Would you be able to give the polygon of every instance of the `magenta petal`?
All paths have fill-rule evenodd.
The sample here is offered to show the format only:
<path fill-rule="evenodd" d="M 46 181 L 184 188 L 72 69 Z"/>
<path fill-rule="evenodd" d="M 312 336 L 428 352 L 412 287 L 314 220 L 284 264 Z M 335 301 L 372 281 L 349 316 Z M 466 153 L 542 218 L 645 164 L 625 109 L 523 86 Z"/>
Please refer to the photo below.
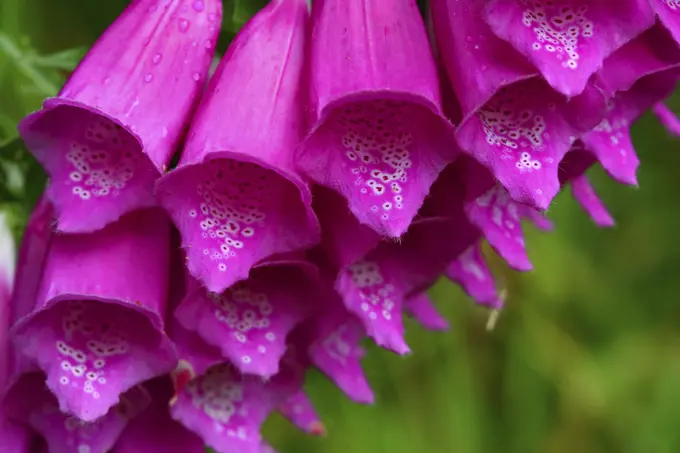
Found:
<path fill-rule="evenodd" d="M 596 225 L 603 227 L 611 227 L 615 225 L 615 221 L 609 213 L 604 205 L 595 192 L 585 175 L 583 175 L 571 180 L 572 195 L 582 207 L 592 218 Z"/>
<path fill-rule="evenodd" d="M 649 0 L 649 2 L 656 13 L 659 19 L 665 28 L 669 30 L 676 42 L 680 43 L 680 2 L 676 0 Z"/>
<path fill-rule="evenodd" d="M 554 225 L 552 221 L 543 213 L 531 207 L 523 205 L 519 205 L 522 217 L 523 217 L 531 221 L 539 230 L 544 231 L 551 231 L 554 229 Z"/>
<path fill-rule="evenodd" d="M 598 124 L 604 115 L 604 99 L 600 91 L 590 86 L 581 95 L 569 100 L 556 93 L 540 79 L 535 78 L 514 84 L 500 90 L 496 96 L 460 126 L 457 135 L 461 147 L 490 169 L 494 175 L 508 191 L 513 200 L 546 210 L 559 189 L 558 165 L 576 137 Z"/>
<path fill-rule="evenodd" d="M 582 93 L 589 79 L 602 65 L 603 59 L 654 24 L 654 15 L 648 0 L 629 0 L 603 1 L 577 0 L 490 0 L 486 12 L 486 20 L 497 35 L 510 43 L 534 64 L 553 88 L 567 96 L 573 96 Z"/>
<path fill-rule="evenodd" d="M 206 373 L 191 380 L 177 396 L 170 409 L 172 417 L 190 430 L 197 434 L 209 445 L 219 453 L 258 453 L 261 440 L 259 429 L 269 412 L 269 400 L 265 386 L 261 379 L 255 376 L 242 376 L 227 363 L 210 368 Z"/>
<path fill-rule="evenodd" d="M 649 75 L 678 68 L 680 64 L 680 48 L 666 30 L 658 24 L 648 30 L 615 52 L 605 60 L 602 69 L 597 75 L 597 85 L 604 89 L 607 95 L 611 96 L 618 91 L 628 91 L 638 81 L 642 78 Z M 661 89 L 657 88 L 653 90 L 657 92 Z"/>
<path fill-rule="evenodd" d="M 253 270 L 250 278 L 237 283 L 221 294 L 206 292 L 204 288 L 198 288 L 186 297 L 175 313 L 176 317 L 185 328 L 197 332 L 207 343 L 219 348 L 224 358 L 228 359 L 243 373 L 269 377 L 279 372 L 279 362 L 286 349 L 286 337 L 296 324 L 302 321 L 309 311 L 310 280 L 304 270 L 294 266 L 264 265 Z"/>
<path fill-rule="evenodd" d="M 427 328 L 433 330 L 449 330 L 449 323 L 436 309 L 426 292 L 422 292 L 407 298 L 403 308 L 422 325 Z"/>
<path fill-rule="evenodd" d="M 27 146 L 51 176 L 47 195 L 54 204 L 60 229 L 69 232 L 90 232 L 101 228 L 128 212 L 154 205 L 153 184 L 170 160 L 184 132 L 197 97 L 202 87 L 196 82 L 206 78 L 218 33 L 221 14 L 221 1 L 205 0 L 201 9 L 191 8 L 192 0 L 176 0 L 159 7 L 156 0 L 139 0 L 132 3 L 107 30 L 89 52 L 56 98 L 46 100 L 41 111 L 28 116 L 18 127 Z"/>
<path fill-rule="evenodd" d="M 506 190 L 501 185 L 497 185 L 483 195 L 465 205 L 465 211 L 471 223 L 478 227 L 492 246 L 508 263 L 512 267 L 518 270 L 527 271 L 533 267 L 526 253 L 521 221 L 521 206 L 510 198 Z"/>
<path fill-rule="evenodd" d="M 0 414 L 0 445 L 3 449 L 3 453 L 34 453 L 34 451 L 30 449 L 31 439 L 30 433 L 26 427 L 15 423 L 8 420 L 4 415 Z"/>
<path fill-rule="evenodd" d="M 363 372 L 360 362 L 364 354 L 359 342 L 365 337 L 365 331 L 360 321 L 339 305 L 328 309 L 317 319 L 315 339 L 310 345 L 308 350 L 312 363 L 325 374 L 350 398 L 356 402 L 370 404 L 374 402 L 374 395 Z"/>
<path fill-rule="evenodd" d="M 311 206 L 311 192 L 294 168 L 294 150 L 304 133 L 302 95 L 300 81 L 304 59 L 304 33 L 308 13 L 306 2 L 299 0 L 274 0 L 247 23 L 233 42 L 212 79 L 193 121 L 179 167 L 159 181 L 157 191 L 161 203 L 168 211 L 182 234 L 182 241 L 188 257 L 187 265 L 190 272 L 212 291 L 221 292 L 237 281 L 247 278 L 251 266 L 273 254 L 308 248 L 319 241 L 319 227 Z"/>
<path fill-rule="evenodd" d="M 337 191 L 347 199 L 350 210 L 359 221 L 384 236 L 399 237 L 406 231 L 438 174 L 457 153 L 450 125 L 443 117 L 437 71 L 424 27 L 415 0 L 360 0 L 348 3 L 343 0 L 325 0 L 313 4 L 313 19 L 310 56 L 310 98 L 313 129 L 301 146 L 297 155 L 299 167 L 314 181 Z"/>
<path fill-rule="evenodd" d="M 680 120 L 677 115 L 664 104 L 661 101 L 653 106 L 652 110 L 658 119 L 668 132 L 677 137 L 680 137 Z"/>
<path fill-rule="evenodd" d="M 325 428 L 319 417 L 313 404 L 306 392 L 302 389 L 300 389 L 285 400 L 283 404 L 278 407 L 279 412 L 301 430 L 309 434 L 318 436 L 325 434 Z"/>
<path fill-rule="evenodd" d="M 477 242 L 466 250 L 454 261 L 449 266 L 446 272 L 447 277 L 461 286 L 466 293 L 478 303 L 495 308 L 500 308 L 503 303 L 499 296 L 495 286 L 494 279 L 485 261 L 481 246 L 481 243 Z"/>
<path fill-rule="evenodd" d="M 21 320 L 13 329 L 15 344 L 24 354 L 35 360 L 47 375 L 47 385 L 58 398 L 60 409 L 73 414 L 86 421 L 92 421 L 104 415 L 118 400 L 119 394 L 144 380 L 172 371 L 176 362 L 176 355 L 172 344 L 163 331 L 163 319 L 167 294 L 168 275 L 169 225 L 163 213 L 154 209 L 131 214 L 95 233 L 87 235 L 59 235 L 54 238 L 47 260 L 35 312 Z"/>
<path fill-rule="evenodd" d="M 151 404 L 140 414 L 130 422 L 120 436 L 111 453 L 152 453 L 156 451 L 166 453 L 204 453 L 205 449 L 202 440 L 197 436 L 186 429 L 170 417 L 168 403 L 172 393 L 172 388 L 167 378 L 161 378 L 149 382 L 146 386 L 152 397 Z"/>
<path fill-rule="evenodd" d="M 142 387 L 135 387 L 121 395 L 120 402 L 109 410 L 105 415 L 93 421 L 85 422 L 72 415 L 61 412 L 56 397 L 44 386 L 44 375 L 40 373 L 32 373 L 21 380 L 20 399 L 14 398 L 8 402 L 14 414 L 19 414 L 30 427 L 45 439 L 50 453 L 108 453 L 127 423 L 149 404 L 150 400 L 148 393 Z"/>

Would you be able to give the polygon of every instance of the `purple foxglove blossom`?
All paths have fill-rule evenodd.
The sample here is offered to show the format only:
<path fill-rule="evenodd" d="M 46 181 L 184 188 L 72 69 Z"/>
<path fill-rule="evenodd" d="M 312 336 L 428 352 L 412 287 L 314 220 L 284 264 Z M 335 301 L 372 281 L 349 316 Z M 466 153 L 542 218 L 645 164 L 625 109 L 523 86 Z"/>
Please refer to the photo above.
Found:
<path fill-rule="evenodd" d="M 270 380 L 265 382 L 259 377 L 251 375 L 242 375 L 231 364 L 225 363 L 211 367 L 206 372 L 191 379 L 172 399 L 170 411 L 173 418 L 198 435 L 209 445 L 219 453 L 258 453 L 262 441 L 260 427 L 270 413 L 302 385 L 302 375 L 295 364 L 288 363 L 293 353 L 289 352 L 283 363 L 282 371 Z M 191 362 L 191 357 L 187 357 L 187 362 Z"/>
<path fill-rule="evenodd" d="M 655 17 L 648 0 L 618 0 L 614 2 L 585 0 L 490 0 L 485 11 L 485 19 L 495 34 L 513 45 L 515 49 L 531 61 L 553 88 L 567 96 L 574 96 L 583 92 L 591 76 L 601 68 L 604 59 L 626 43 L 654 25 Z"/>
<path fill-rule="evenodd" d="M 313 1 L 313 18 L 310 54 L 310 113 L 313 129 L 299 148 L 298 165 L 313 181 L 338 191 L 348 202 L 349 208 L 359 221 L 384 236 L 399 237 L 407 230 L 438 174 L 457 154 L 450 123 L 443 117 L 437 71 L 421 16 L 414 0 L 361 0 L 353 2 L 338 0 Z"/>
<path fill-rule="evenodd" d="M 428 296 L 426 291 L 422 291 L 410 296 L 406 300 L 404 304 L 404 310 L 419 322 L 424 327 L 431 330 L 449 330 L 449 323 L 437 310 Z"/>
<path fill-rule="evenodd" d="M 189 271 L 211 291 L 220 293 L 236 282 L 247 278 L 252 265 L 271 255 L 309 247 L 318 243 L 318 223 L 311 208 L 311 192 L 294 167 L 294 150 L 304 133 L 301 77 L 304 60 L 304 38 L 308 12 L 305 0 L 274 0 L 246 24 L 232 43 L 216 72 L 194 118 L 178 169 L 169 173 L 158 182 L 157 191 L 161 203 L 168 210 L 181 233 Z"/>
<path fill-rule="evenodd" d="M 605 170 L 615 179 L 625 184 L 637 185 L 636 173 L 639 163 L 630 136 L 630 125 L 647 110 L 670 95 L 674 88 L 678 77 L 677 69 L 680 64 L 680 50 L 667 31 L 659 26 L 655 26 L 621 48 L 605 61 L 602 69 L 598 75 L 598 83 L 612 96 L 608 101 L 606 116 L 597 127 L 580 137 L 586 149 L 595 155 Z"/>
<path fill-rule="evenodd" d="M 595 224 L 601 227 L 610 227 L 614 226 L 615 222 L 613 218 L 608 211 L 595 192 L 588 179 L 585 175 L 571 179 L 570 184 L 573 197 L 589 215 L 593 220 Z"/>
<path fill-rule="evenodd" d="M 278 411 L 292 423 L 305 433 L 316 436 L 324 436 L 326 432 L 325 426 L 321 421 L 312 402 L 307 394 L 303 389 L 300 389 L 290 396 L 278 407 Z"/>
<path fill-rule="evenodd" d="M 169 222 L 159 209 L 151 209 L 131 214 L 97 232 L 86 235 L 56 235 L 51 244 L 34 312 L 20 320 L 13 328 L 14 341 L 18 349 L 36 362 L 47 375 L 47 386 L 58 398 L 60 410 L 73 414 L 85 421 L 92 421 L 106 414 L 109 408 L 116 404 L 120 394 L 144 380 L 169 372 L 177 364 L 174 347 L 163 331 L 163 319 L 166 303 L 168 278 Z M 141 260 L 145 270 L 142 274 L 131 264 Z"/>
<path fill-rule="evenodd" d="M 667 130 L 668 132 L 676 137 L 680 137 L 680 120 L 677 115 L 673 112 L 665 105 L 661 101 L 653 106 L 652 110 L 656 117 Z"/>
<path fill-rule="evenodd" d="M 312 364 L 325 374 L 330 379 L 351 399 L 358 403 L 369 404 L 374 403 L 374 395 L 368 383 L 361 366 L 361 360 L 364 356 L 365 352 L 360 343 L 366 335 L 363 325 L 356 317 L 345 309 L 338 295 L 334 293 L 329 285 L 329 296 L 323 311 L 315 320 L 313 330 L 313 339 L 309 346 L 308 351 Z"/>
<path fill-rule="evenodd" d="M 225 359 L 230 361 L 242 373 L 259 375 L 268 379 L 279 371 L 279 362 L 286 349 L 286 339 L 291 330 L 310 314 L 312 293 L 317 277 L 316 268 L 309 263 L 284 259 L 280 261 L 267 261 L 255 267 L 248 279 L 238 282 L 222 293 L 209 292 L 198 286 L 186 296 L 175 312 L 175 317 L 184 328 L 195 332 L 208 344 L 218 348 Z"/>
<path fill-rule="evenodd" d="M 91 422 L 85 422 L 75 416 L 61 412 L 56 398 L 44 385 L 45 377 L 40 373 L 33 373 L 26 379 L 22 379 L 20 384 L 23 388 L 13 396 L 23 395 L 20 400 L 10 399 L 8 404 L 14 415 L 22 418 L 24 422 L 45 439 L 50 453 L 107 453 L 111 449 L 128 422 L 149 404 L 149 395 L 142 387 L 135 387 L 121 395 L 120 402 L 113 407 L 103 416 Z"/>
<path fill-rule="evenodd" d="M 381 237 L 367 226 L 360 223 L 358 219 L 346 215 L 347 203 L 340 195 L 327 189 L 316 192 L 318 204 L 323 206 L 319 214 L 324 233 L 322 245 L 333 267 L 339 270 L 335 283 L 335 288 L 342 298 L 348 310 L 353 313 L 363 322 L 367 332 L 379 345 L 401 354 L 406 354 L 409 350 L 403 339 L 402 309 L 405 297 L 435 279 L 444 269 L 447 262 L 455 257 L 459 252 L 452 250 L 455 241 L 442 241 L 454 228 L 446 219 L 426 218 L 414 222 L 407 235 L 398 242 L 390 241 L 381 242 Z"/>
<path fill-rule="evenodd" d="M 152 453 L 156 452 L 173 453 L 205 453 L 204 442 L 196 435 L 187 430 L 183 426 L 172 419 L 169 413 L 168 404 L 173 392 L 172 384 L 166 376 L 148 382 L 144 386 L 150 394 L 152 399 L 150 405 L 141 413 L 130 422 L 120 436 L 111 453 Z"/>
<path fill-rule="evenodd" d="M 434 0 L 430 3 L 438 47 L 451 84 L 460 104 L 463 119 L 457 131 L 458 142 L 462 149 L 490 169 L 514 200 L 545 210 L 559 189 L 558 166 L 574 139 L 598 124 L 604 115 L 605 103 L 601 91 L 589 84 L 580 96 L 568 99 L 551 88 L 521 54 L 494 34 L 484 20 L 484 2 L 472 0 Z"/>
<path fill-rule="evenodd" d="M 493 276 L 488 267 L 485 261 L 480 241 L 469 247 L 450 264 L 446 271 L 446 276 L 451 280 L 459 284 L 466 293 L 479 304 L 488 306 L 495 309 L 499 309 L 503 306 L 503 301 L 496 288 Z"/>
<path fill-rule="evenodd" d="M 54 204 L 60 230 L 70 232 L 90 232 L 101 228 L 130 211 L 154 205 L 153 188 L 155 181 L 166 168 L 183 134 L 196 101 L 209 68 L 221 21 L 221 2 L 217 0 L 168 0 L 161 4 L 156 0 L 138 0 L 132 2 L 95 44 L 56 98 L 46 99 L 42 109 L 23 120 L 19 128 L 26 145 L 45 168 L 50 177 L 47 195 Z"/>

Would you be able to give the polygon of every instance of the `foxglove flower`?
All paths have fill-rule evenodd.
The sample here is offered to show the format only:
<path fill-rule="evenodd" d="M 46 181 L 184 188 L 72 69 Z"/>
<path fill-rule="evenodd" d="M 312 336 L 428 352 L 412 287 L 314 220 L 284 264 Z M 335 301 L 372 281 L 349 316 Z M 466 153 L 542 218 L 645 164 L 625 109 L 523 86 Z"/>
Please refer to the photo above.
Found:
<path fill-rule="evenodd" d="M 496 35 L 509 43 L 538 69 L 547 82 L 557 91 L 567 96 L 574 96 L 583 92 L 591 76 L 601 68 L 605 58 L 653 25 L 655 18 L 649 0 L 619 0 L 615 2 L 582 0 L 491 0 L 486 7 L 484 18 Z M 650 0 L 654 3 L 660 0 Z"/>
<path fill-rule="evenodd" d="M 340 218 L 347 209 L 344 201 L 338 194 L 327 190 L 318 191 L 318 202 L 325 205 L 324 212 L 319 214 L 325 234 L 323 245 L 332 259 L 352 259 L 348 261 L 335 261 L 331 264 L 338 270 L 335 282 L 335 288 L 342 298 L 346 308 L 361 320 L 368 334 L 380 345 L 401 354 L 406 354 L 409 350 L 403 339 L 402 311 L 406 297 L 416 290 L 433 281 L 443 270 L 447 262 L 457 256 L 450 246 L 453 242 L 441 242 L 453 228 L 445 219 L 427 218 L 416 221 L 400 242 L 388 241 L 382 242 L 380 236 L 353 218 L 343 223 L 335 223 L 335 211 Z"/>
<path fill-rule="evenodd" d="M 217 0 L 140 0 L 132 2 L 95 44 L 56 98 L 46 99 L 42 109 L 23 120 L 19 128 L 26 145 L 51 176 L 47 194 L 54 205 L 60 230 L 70 232 L 90 232 L 101 228 L 130 211 L 154 205 L 153 190 L 154 182 L 166 168 L 184 131 L 208 70 L 221 22 L 221 2 Z"/>
<path fill-rule="evenodd" d="M 435 63 L 427 41 L 427 35 L 415 0 L 362 0 L 348 3 L 340 0 L 314 1 L 312 8 L 313 19 L 310 53 L 309 89 L 312 130 L 298 150 L 298 165 L 314 181 L 338 191 L 348 202 L 349 208 L 359 221 L 384 236 L 399 237 L 406 231 L 438 174 L 457 155 L 449 124 L 442 116 L 441 97 Z"/>
<path fill-rule="evenodd" d="M 173 398 L 170 410 L 173 418 L 198 435 L 209 445 L 219 453 L 258 453 L 262 442 L 260 427 L 270 413 L 302 385 L 301 376 L 294 364 L 281 372 L 269 381 L 265 382 L 259 377 L 251 375 L 242 375 L 227 362 L 210 367 L 205 373 L 193 377 Z M 182 358 L 188 363 L 192 363 L 193 357 L 189 355 Z"/>
<path fill-rule="evenodd" d="M 70 453 L 77 452 L 108 453 L 130 420 L 149 404 L 149 396 L 143 388 L 135 387 L 121 395 L 120 401 L 103 416 L 91 422 L 85 422 L 75 416 L 62 412 L 55 397 L 44 385 L 45 377 L 40 373 L 32 373 L 18 383 L 22 388 L 8 399 L 7 404 L 14 416 L 19 418 L 45 439 L 49 453 Z M 15 397 L 22 395 L 19 400 Z"/>
<path fill-rule="evenodd" d="M 222 293 L 209 292 L 198 285 L 186 296 L 175 312 L 175 317 L 184 328 L 196 332 L 206 343 L 218 348 L 224 360 L 228 360 L 242 373 L 259 375 L 268 379 L 279 371 L 279 362 L 286 349 L 286 338 L 295 326 L 304 320 L 311 312 L 315 281 L 318 277 L 314 266 L 301 260 L 289 260 L 267 261 L 254 268 L 249 278 L 235 284 Z"/>
<path fill-rule="evenodd" d="M 144 380 L 172 371 L 176 362 L 174 347 L 163 331 L 163 319 L 166 303 L 169 266 L 169 224 L 162 212 L 152 209 L 131 214 L 95 233 L 87 235 L 58 235 L 54 237 L 47 258 L 34 312 L 17 323 L 13 329 L 14 341 L 20 351 L 34 360 L 47 375 L 47 387 L 57 396 L 60 410 L 71 413 L 85 421 L 92 421 L 106 414 L 118 401 L 119 394 Z M 145 271 L 141 272 L 129 263 L 141 263 Z"/>
<path fill-rule="evenodd" d="M 338 295 L 329 290 L 329 296 L 323 312 L 315 319 L 312 337 L 308 350 L 312 364 L 321 371 L 330 379 L 352 400 L 359 403 L 370 404 L 374 403 L 374 395 L 361 366 L 361 361 L 366 352 L 359 344 L 367 334 L 360 320 L 345 309 Z"/>
<path fill-rule="evenodd" d="M 195 117 L 178 168 L 158 182 L 158 196 L 181 232 L 189 271 L 211 291 L 220 293 L 236 282 L 247 278 L 250 268 L 257 262 L 273 254 L 307 248 L 318 242 L 318 224 L 311 208 L 311 195 L 307 184 L 294 169 L 293 152 L 304 131 L 300 81 L 303 66 L 305 29 L 308 13 L 305 0 L 274 0 L 247 23 L 233 42 L 212 79 Z"/>
<path fill-rule="evenodd" d="M 138 453 L 145 452 L 152 453 L 157 451 L 167 453 L 205 453 L 204 442 L 196 435 L 187 430 L 180 424 L 170 417 L 168 405 L 173 392 L 172 384 L 166 376 L 148 382 L 144 385 L 151 397 L 150 405 L 141 413 L 130 422 L 120 436 L 111 453 Z"/>
<path fill-rule="evenodd" d="M 436 309 L 426 292 L 421 292 L 408 296 L 404 304 L 404 310 L 419 322 L 424 327 L 431 330 L 448 330 L 449 326 L 448 322 Z"/>
<path fill-rule="evenodd" d="M 11 355 L 8 334 L 12 316 L 10 303 L 11 298 L 15 256 L 14 243 L 4 214 L 0 214 L 0 402 L 4 398 L 11 366 L 10 359 Z M 9 420 L 10 413 L 3 404 L 0 408 L 0 437 L 3 450 L 9 453 L 29 453 L 30 433 L 22 426 L 16 424 Z"/>
<path fill-rule="evenodd" d="M 463 119 L 457 130 L 457 139 L 461 148 L 487 167 L 507 190 L 513 199 L 544 210 L 559 190 L 558 165 L 570 147 L 574 139 L 597 125 L 604 116 L 605 99 L 600 90 L 588 83 L 581 94 L 570 99 L 553 90 L 530 63 L 507 42 L 495 35 L 485 20 L 485 2 L 473 0 L 434 0 L 430 3 L 438 50 L 460 105 Z"/>

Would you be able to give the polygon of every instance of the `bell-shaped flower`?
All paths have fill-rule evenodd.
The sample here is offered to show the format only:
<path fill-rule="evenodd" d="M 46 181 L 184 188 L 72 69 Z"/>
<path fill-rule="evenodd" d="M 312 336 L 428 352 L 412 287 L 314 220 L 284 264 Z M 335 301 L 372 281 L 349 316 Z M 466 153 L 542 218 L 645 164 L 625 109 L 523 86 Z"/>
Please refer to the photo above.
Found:
<path fill-rule="evenodd" d="M 342 301 L 329 285 L 327 304 L 322 313 L 318 315 L 313 324 L 313 339 L 309 346 L 308 351 L 312 364 L 321 371 L 341 389 L 349 398 L 358 403 L 369 404 L 374 403 L 374 395 L 363 371 L 361 361 L 366 353 L 359 343 L 366 337 L 366 332 L 361 322 L 343 306 Z"/>
<path fill-rule="evenodd" d="M 189 271 L 211 291 L 220 293 L 236 282 L 247 278 L 252 265 L 271 255 L 310 247 L 318 242 L 318 224 L 311 208 L 311 193 L 306 183 L 294 169 L 294 150 L 304 133 L 301 77 L 304 60 L 305 34 L 308 12 L 305 0 L 274 0 L 248 22 L 235 38 L 212 79 L 194 118 L 178 168 L 162 178 L 156 187 L 159 200 L 170 214 L 181 233 Z"/>
<path fill-rule="evenodd" d="M 44 384 L 45 376 L 40 373 L 32 373 L 20 381 L 18 392 L 13 393 L 6 403 L 13 414 L 43 438 L 50 453 L 72 453 L 77 452 L 108 453 L 129 421 L 137 416 L 150 402 L 148 393 L 141 387 L 134 387 L 120 396 L 120 401 L 103 416 L 93 421 L 86 422 L 73 415 L 62 412 L 55 397 Z"/>
<path fill-rule="evenodd" d="M 316 268 L 311 264 L 293 257 L 284 257 L 277 260 L 265 261 L 254 268 L 249 278 L 236 283 L 222 293 L 209 292 L 198 285 L 186 296 L 175 312 L 175 317 L 184 328 L 197 333 L 206 343 L 219 349 L 223 358 L 231 362 L 240 372 L 269 378 L 279 371 L 279 362 L 286 350 L 286 338 L 291 331 L 310 314 L 314 305 L 313 292 L 317 277 Z"/>
<path fill-rule="evenodd" d="M 12 329 L 16 348 L 37 363 L 47 376 L 47 386 L 57 397 L 60 410 L 70 413 L 85 421 L 93 421 L 104 415 L 117 403 L 120 394 L 143 381 L 168 372 L 176 366 L 176 356 L 173 345 L 164 333 L 163 326 L 166 304 L 169 266 L 169 222 L 159 209 L 149 209 L 130 214 L 92 234 L 69 234 L 55 235 L 51 243 L 33 313 L 19 321 Z"/>
<path fill-rule="evenodd" d="M 457 153 L 450 125 L 442 115 L 441 98 L 436 67 L 421 16 L 415 0 L 322 0 L 313 2 L 309 78 L 311 132 L 299 148 L 298 165 L 313 181 L 338 191 L 348 202 L 348 207 L 361 224 L 365 224 L 382 236 L 399 237 L 407 230 L 438 174 Z"/>
<path fill-rule="evenodd" d="M 490 0 L 486 6 L 485 19 L 495 34 L 509 43 L 535 66 L 554 89 L 567 96 L 574 96 L 583 92 L 591 76 L 600 69 L 605 58 L 654 24 L 655 16 L 648 0 L 595 1 L 591 0 Z M 660 0 L 650 0 L 654 3 Z"/>
<path fill-rule="evenodd" d="M 101 228 L 129 212 L 154 205 L 153 189 L 155 180 L 165 171 L 186 128 L 209 68 L 221 22 L 221 2 L 217 0 L 170 0 L 160 3 L 156 0 L 138 0 L 132 2 L 94 45 L 72 75 L 57 97 L 45 100 L 42 110 L 27 116 L 18 127 L 28 148 L 45 168 L 50 177 L 47 195 L 54 204 L 59 229 L 68 232 L 90 232 Z"/>
<path fill-rule="evenodd" d="M 445 68 L 461 108 L 462 121 L 457 131 L 457 137 L 460 147 L 488 168 L 515 200 L 545 210 L 559 190 L 558 165 L 575 138 L 597 125 L 604 116 L 605 98 L 598 88 L 589 83 L 581 94 L 569 99 L 551 88 L 530 63 L 508 43 L 496 36 L 485 21 L 485 2 L 473 0 L 434 0 L 430 3 L 437 44 Z"/>

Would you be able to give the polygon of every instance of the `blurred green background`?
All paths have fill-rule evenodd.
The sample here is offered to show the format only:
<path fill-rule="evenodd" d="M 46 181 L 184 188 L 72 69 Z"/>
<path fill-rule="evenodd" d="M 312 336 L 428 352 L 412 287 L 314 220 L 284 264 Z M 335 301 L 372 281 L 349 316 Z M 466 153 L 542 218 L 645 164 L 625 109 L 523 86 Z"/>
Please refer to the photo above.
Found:
<path fill-rule="evenodd" d="M 527 242 L 536 271 L 521 275 L 508 271 L 498 259 L 494 259 L 496 275 L 509 292 L 509 299 L 494 332 L 484 330 L 488 312 L 472 304 L 456 286 L 442 281 L 431 291 L 438 305 L 453 324 L 450 333 L 426 332 L 409 321 L 407 338 L 415 354 L 402 358 L 370 346 L 365 365 L 378 402 L 371 407 L 352 404 L 320 374 L 310 375 L 308 387 L 319 408 L 330 434 L 322 439 L 306 438 L 277 416 L 269 420 L 264 431 L 280 453 L 423 453 L 562 453 L 680 453 L 680 212 L 680 141 L 673 140 L 649 114 L 634 127 L 634 142 L 643 162 L 640 172 L 640 190 L 617 185 L 596 169 L 591 178 L 619 224 L 611 230 L 597 229 L 566 192 L 558 197 L 549 213 L 558 226 L 553 233 L 541 233 L 527 226 Z M 26 113 L 37 108 L 44 97 L 55 94 L 69 71 L 87 48 L 124 7 L 127 0 L 0 0 L 0 147 L 0 176 L 0 208 L 10 211 L 18 234 L 28 209 L 42 187 L 41 171 L 12 140 L 16 135 L 16 122 Z M 265 0 L 225 3 L 225 22 L 220 48 L 223 52 L 232 34 Z M 680 112 L 680 102 L 670 103 Z"/>

